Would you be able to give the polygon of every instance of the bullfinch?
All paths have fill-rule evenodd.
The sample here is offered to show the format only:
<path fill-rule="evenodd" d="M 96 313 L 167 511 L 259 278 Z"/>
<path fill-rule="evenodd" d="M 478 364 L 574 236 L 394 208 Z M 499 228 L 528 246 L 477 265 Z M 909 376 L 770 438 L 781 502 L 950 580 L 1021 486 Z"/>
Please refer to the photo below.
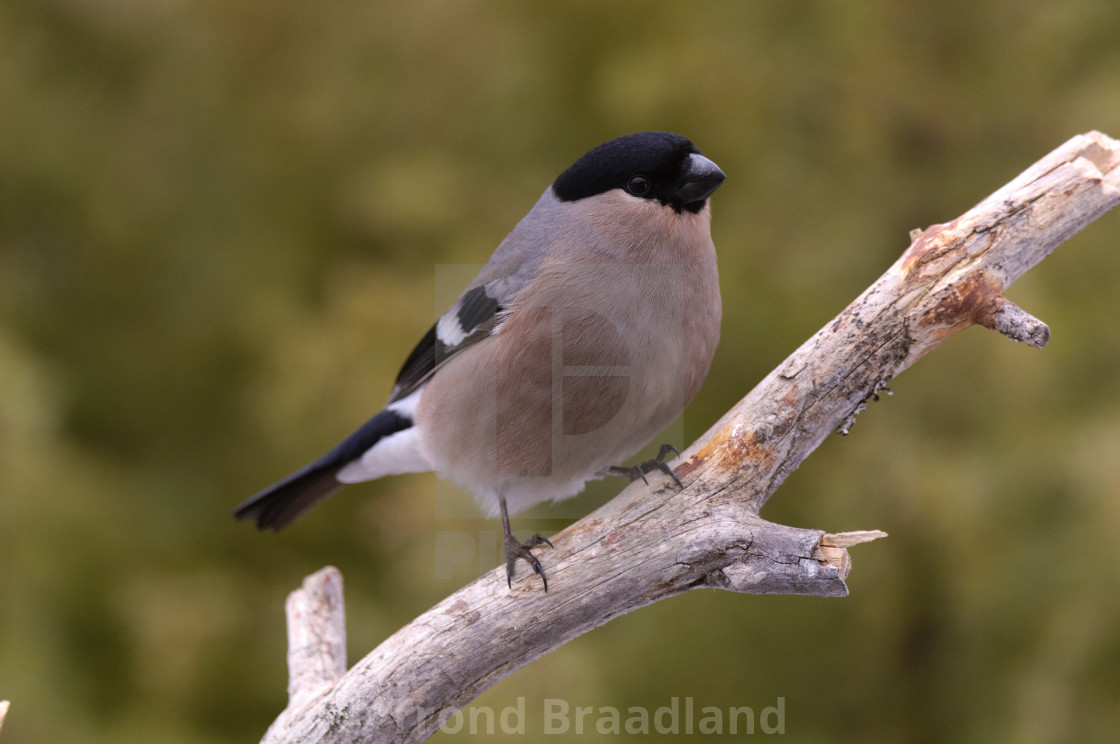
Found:
<path fill-rule="evenodd" d="M 279 530 L 343 486 L 389 475 L 433 470 L 472 491 L 487 516 L 502 516 L 508 582 L 511 586 L 517 558 L 523 559 L 540 575 L 547 592 L 547 578 L 532 548 L 549 542 L 536 534 L 523 544 L 511 534 L 509 515 L 541 501 L 566 499 L 580 492 L 587 481 L 606 475 L 642 476 L 656 467 L 676 478 L 664 460 L 671 447 L 665 445 L 656 459 L 631 468 L 621 466 L 681 414 L 706 377 L 719 339 L 721 306 L 715 249 L 710 234 L 710 197 L 726 176 L 685 137 L 667 132 L 642 132 L 612 139 L 587 152 L 557 178 L 499 246 L 469 286 L 437 321 L 405 360 L 384 408 L 323 456 L 244 502 L 233 512 L 238 519 L 255 519 L 259 528 Z"/>

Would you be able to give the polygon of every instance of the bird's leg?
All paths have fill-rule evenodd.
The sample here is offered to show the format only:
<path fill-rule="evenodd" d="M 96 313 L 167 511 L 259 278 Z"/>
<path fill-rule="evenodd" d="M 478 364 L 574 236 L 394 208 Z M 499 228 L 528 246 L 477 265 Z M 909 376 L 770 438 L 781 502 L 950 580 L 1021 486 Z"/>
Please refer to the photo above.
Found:
<path fill-rule="evenodd" d="M 553 547 L 551 542 L 538 534 L 534 534 L 524 543 L 519 542 L 512 532 L 510 522 L 507 505 L 504 497 L 499 497 L 499 502 L 504 533 L 504 550 L 506 558 L 507 578 L 507 585 L 512 589 L 512 578 L 514 574 L 516 559 L 521 558 L 525 560 L 541 578 L 546 592 L 548 588 L 547 579 L 541 565 L 535 555 L 531 552 L 531 548 L 544 544 Z"/>
<path fill-rule="evenodd" d="M 683 489 L 683 485 L 665 460 L 668 453 L 672 452 L 679 456 L 679 452 L 672 444 L 662 444 L 657 456 L 638 465 L 630 467 L 620 466 L 612 466 L 602 472 L 606 475 L 627 477 L 632 481 L 639 479 L 648 484 L 645 474 L 656 469 L 671 477 L 679 487 Z"/>

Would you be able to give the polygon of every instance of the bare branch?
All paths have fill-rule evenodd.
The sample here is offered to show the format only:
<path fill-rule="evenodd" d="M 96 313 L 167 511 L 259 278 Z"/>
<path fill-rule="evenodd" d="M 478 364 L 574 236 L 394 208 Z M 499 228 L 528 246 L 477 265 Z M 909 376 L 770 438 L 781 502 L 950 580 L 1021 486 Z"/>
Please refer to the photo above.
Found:
<path fill-rule="evenodd" d="M 300 589 L 291 593 L 286 603 L 288 634 L 289 695 L 293 698 L 301 694 L 313 693 L 332 684 L 346 673 L 345 616 L 341 573 L 331 565 L 306 578 Z"/>
<path fill-rule="evenodd" d="M 494 570 L 449 597 L 392 636 L 342 676 L 337 645 L 306 641 L 319 635 L 293 632 L 293 657 L 326 648 L 321 674 L 292 669 L 291 703 L 265 736 L 267 742 L 421 742 L 454 711 L 503 677 L 576 636 L 631 610 L 700 586 L 741 592 L 844 596 L 850 561 L 846 547 L 884 535 L 878 532 L 828 534 L 765 522 L 758 512 L 786 477 L 833 431 L 846 432 L 867 400 L 885 390 L 886 383 L 952 334 L 977 323 L 1039 348 L 1046 343 L 1050 330 L 1002 296 L 1007 287 L 1069 237 L 1120 201 L 1120 143 L 1095 132 L 1072 138 L 960 218 L 912 234 L 913 242 L 892 267 L 838 316 L 792 354 L 682 455 L 674 467 L 685 488 L 678 491 L 665 476 L 649 487 L 636 482 L 609 503 L 552 538 L 555 548 L 545 553 L 551 582 L 547 595 L 534 580 L 515 581 L 513 591 L 506 591 L 504 570 Z"/>

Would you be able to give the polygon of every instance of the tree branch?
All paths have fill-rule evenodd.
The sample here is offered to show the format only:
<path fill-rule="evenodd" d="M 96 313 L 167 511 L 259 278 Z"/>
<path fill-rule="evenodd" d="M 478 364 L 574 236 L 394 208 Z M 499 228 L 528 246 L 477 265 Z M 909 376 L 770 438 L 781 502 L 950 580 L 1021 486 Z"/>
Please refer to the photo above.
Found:
<path fill-rule="evenodd" d="M 1120 143 L 1096 132 L 1074 137 L 958 219 L 912 233 L 912 243 L 893 266 L 846 309 L 799 348 L 683 454 L 673 467 L 685 489 L 671 487 L 669 478 L 631 485 L 613 500 L 552 538 L 555 548 L 547 552 L 550 588 L 546 595 L 535 581 L 522 580 L 507 592 L 503 568 L 490 572 L 447 598 L 388 639 L 343 675 L 341 578 L 330 568 L 307 579 L 301 592 L 310 597 L 331 597 L 318 603 L 323 612 L 295 612 L 290 608 L 307 600 L 288 600 L 292 631 L 290 703 L 265 736 L 265 742 L 416 742 L 424 740 L 452 713 L 501 678 L 569 640 L 624 613 L 696 587 L 715 587 L 739 592 L 845 596 L 849 545 L 883 536 L 881 531 L 833 534 L 772 524 L 759 517 L 760 509 L 789 474 L 833 431 L 847 433 L 866 401 L 884 391 L 887 382 L 958 330 L 976 323 L 1041 349 L 1050 329 L 1002 296 L 1008 286 L 1065 240 L 1120 201 Z"/>
<path fill-rule="evenodd" d="M 345 613 L 342 586 L 342 575 L 336 567 L 328 566 L 306 578 L 301 588 L 290 594 L 285 606 L 288 630 L 289 699 L 314 697 L 317 693 L 326 692 L 346 671 Z"/>

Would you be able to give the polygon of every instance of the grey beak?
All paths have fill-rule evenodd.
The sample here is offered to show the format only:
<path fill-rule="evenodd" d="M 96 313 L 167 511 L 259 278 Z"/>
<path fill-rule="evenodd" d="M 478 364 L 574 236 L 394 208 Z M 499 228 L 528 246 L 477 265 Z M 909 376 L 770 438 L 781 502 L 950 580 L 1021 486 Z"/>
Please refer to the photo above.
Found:
<path fill-rule="evenodd" d="M 678 182 L 678 186 L 674 190 L 674 196 L 679 203 L 692 211 L 698 211 L 706 200 L 722 183 L 726 177 L 722 170 L 711 160 L 697 153 L 693 153 L 689 156 L 687 165 Z"/>

